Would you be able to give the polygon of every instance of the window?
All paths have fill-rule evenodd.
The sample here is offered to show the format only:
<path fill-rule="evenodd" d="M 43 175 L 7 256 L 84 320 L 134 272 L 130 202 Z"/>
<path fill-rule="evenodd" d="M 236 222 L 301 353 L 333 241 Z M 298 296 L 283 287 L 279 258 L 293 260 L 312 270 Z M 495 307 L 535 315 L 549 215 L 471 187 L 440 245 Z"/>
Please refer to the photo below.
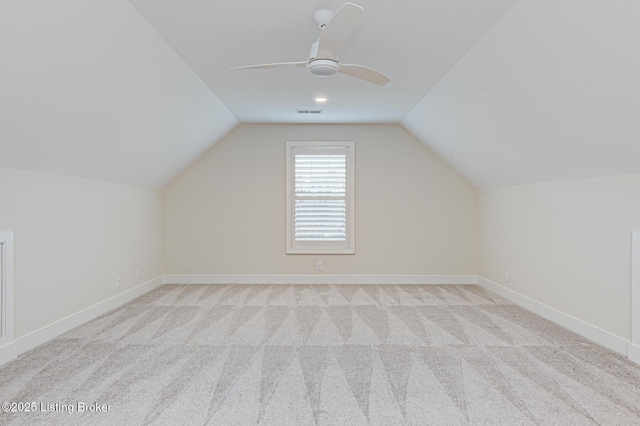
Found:
<path fill-rule="evenodd" d="M 286 188 L 287 230 L 287 254 L 355 254 L 354 223 L 354 153 L 355 147 L 353 142 L 287 142 Z"/>

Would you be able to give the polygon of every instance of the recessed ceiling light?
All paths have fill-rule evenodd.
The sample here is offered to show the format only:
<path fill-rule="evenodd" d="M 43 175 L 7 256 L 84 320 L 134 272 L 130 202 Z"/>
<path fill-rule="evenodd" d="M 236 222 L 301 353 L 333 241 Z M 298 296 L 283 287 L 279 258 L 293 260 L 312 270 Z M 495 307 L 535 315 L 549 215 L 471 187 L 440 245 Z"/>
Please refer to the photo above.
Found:
<path fill-rule="evenodd" d="M 327 98 L 323 97 L 316 97 L 315 100 L 317 103 L 325 103 L 327 100 Z"/>

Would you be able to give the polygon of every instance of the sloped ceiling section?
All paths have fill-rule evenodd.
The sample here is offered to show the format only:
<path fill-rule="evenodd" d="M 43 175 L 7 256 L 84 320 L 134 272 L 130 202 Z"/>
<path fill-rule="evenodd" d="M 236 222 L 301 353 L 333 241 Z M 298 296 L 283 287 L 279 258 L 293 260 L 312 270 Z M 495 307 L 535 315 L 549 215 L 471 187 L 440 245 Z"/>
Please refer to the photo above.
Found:
<path fill-rule="evenodd" d="M 277 62 L 303 61 L 308 59 L 310 45 L 322 34 L 313 21 L 314 12 L 321 9 L 339 10 L 346 0 L 279 0 L 275 2 L 260 0 L 226 1 L 198 0 L 130 0 L 142 15 L 208 85 L 242 123 L 398 123 L 508 9 L 516 0 L 351 0 L 365 9 L 357 25 L 340 54 L 342 63 L 359 64 L 374 68 L 392 79 L 386 86 L 381 87 L 341 74 L 323 78 L 313 76 L 305 69 L 230 70 L 230 67 Z M 312 109 L 323 108 L 322 114 L 298 114 L 296 109 Z M 328 102 L 319 106 L 314 101 L 316 96 L 328 97 Z"/>
<path fill-rule="evenodd" d="M 519 0 L 476 45 L 422 100 L 400 123 L 478 187 L 486 187 L 635 173 L 640 172 L 640 2 L 619 0 Z"/>
<path fill-rule="evenodd" d="M 130 184 L 160 187 L 166 184 L 185 167 L 237 125 L 236 118 L 126 0 L 94 1 L 72 0 L 55 1 L 35 0 L 28 1 L 9 0 L 0 2 L 0 166 Z"/>

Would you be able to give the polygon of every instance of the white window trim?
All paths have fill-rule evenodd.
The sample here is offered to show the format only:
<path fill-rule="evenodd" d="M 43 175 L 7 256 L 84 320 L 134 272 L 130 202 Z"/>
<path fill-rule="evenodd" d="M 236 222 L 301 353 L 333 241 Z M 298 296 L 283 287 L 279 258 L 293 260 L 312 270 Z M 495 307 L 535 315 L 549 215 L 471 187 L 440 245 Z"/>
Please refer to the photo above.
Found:
<path fill-rule="evenodd" d="M 355 254 L 355 142 L 289 141 L 286 146 L 286 254 Z M 323 242 L 302 244 L 294 242 L 294 152 L 296 148 L 347 148 L 347 230 L 346 243 L 339 246 L 331 246 Z"/>

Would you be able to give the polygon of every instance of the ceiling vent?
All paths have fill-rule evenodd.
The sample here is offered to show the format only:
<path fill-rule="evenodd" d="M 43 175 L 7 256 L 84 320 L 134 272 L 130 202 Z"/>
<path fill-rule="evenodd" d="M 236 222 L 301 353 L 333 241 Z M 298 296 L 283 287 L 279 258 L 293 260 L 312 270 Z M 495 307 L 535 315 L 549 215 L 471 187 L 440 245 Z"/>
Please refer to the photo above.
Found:
<path fill-rule="evenodd" d="M 297 109 L 297 113 L 300 114 L 321 114 L 323 110 L 321 109 Z"/>

